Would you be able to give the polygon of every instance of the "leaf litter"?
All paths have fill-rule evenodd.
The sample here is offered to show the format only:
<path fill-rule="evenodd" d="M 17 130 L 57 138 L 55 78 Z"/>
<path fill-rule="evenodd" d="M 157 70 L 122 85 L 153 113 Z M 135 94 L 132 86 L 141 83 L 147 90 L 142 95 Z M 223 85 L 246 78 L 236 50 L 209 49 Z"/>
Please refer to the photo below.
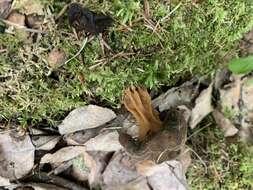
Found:
<path fill-rule="evenodd" d="M 219 83 L 213 81 L 205 88 L 201 90 L 198 85 L 194 85 L 193 96 L 188 91 L 185 101 L 182 96 L 178 103 L 170 105 L 170 95 L 175 97 L 174 92 L 179 93 L 177 88 L 169 89 L 166 93 L 152 101 L 150 96 L 146 89 L 139 87 L 130 87 L 125 92 L 123 103 L 133 118 L 127 113 L 118 116 L 110 109 L 92 105 L 78 108 L 72 111 L 63 121 L 59 128 L 60 135 L 49 135 L 42 131 L 34 130 L 32 134 L 19 137 L 19 141 L 12 141 L 13 135 L 6 133 L 1 134 L 0 142 L 1 146 L 1 157 L 3 161 L 0 166 L 8 169 L 5 173 L 2 169 L 1 180 L 7 185 L 14 185 L 16 179 L 25 177 L 35 168 L 34 157 L 36 151 L 45 151 L 39 163 L 41 170 L 47 164 L 52 165 L 50 174 L 53 178 L 61 174 L 73 176 L 77 181 L 72 183 L 88 182 L 90 188 L 101 187 L 105 189 L 128 189 L 132 187 L 139 189 L 163 189 L 167 187 L 182 189 L 188 189 L 185 173 L 191 162 L 190 150 L 186 147 L 187 137 L 187 128 L 191 126 L 195 127 L 211 112 L 215 120 L 224 132 L 225 137 L 239 135 L 247 139 L 251 138 L 252 123 L 253 107 L 251 102 L 252 86 L 248 81 L 252 76 L 235 76 L 228 72 L 220 71 L 214 81 L 224 81 Z M 10 154 L 5 150 L 14 149 L 13 147 L 18 147 L 17 155 L 24 154 L 24 160 L 13 157 L 9 158 Z M 15 175 L 13 175 L 13 168 L 9 167 L 13 162 L 19 165 L 21 161 L 26 163 L 27 168 L 15 167 Z M 167 103 L 167 108 L 160 113 L 154 109 L 155 105 L 159 108 L 163 101 Z M 229 108 L 234 110 L 232 117 L 228 117 L 224 111 Z M 123 126 L 127 119 L 128 124 L 121 128 L 110 128 L 112 123 Z M 60 148 L 55 149 L 60 140 L 62 135 L 65 142 Z M 179 89 L 189 91 L 190 82 L 183 85 Z M 132 133 L 126 133 L 133 125 L 137 129 Z M 67 188 L 64 184 L 58 188 Z M 24 147 L 20 147 L 20 142 Z"/>
<path fill-rule="evenodd" d="M 11 189 L 28 186 L 37 189 L 83 189 L 101 187 L 105 189 L 169 189 L 188 189 L 185 173 L 191 162 L 190 150 L 186 147 L 188 127 L 194 128 L 208 115 L 212 113 L 215 120 L 224 132 L 225 137 L 237 135 L 252 143 L 253 132 L 253 118 L 252 83 L 248 82 L 252 79 L 252 75 L 235 75 L 225 70 L 217 71 L 216 77 L 204 89 L 200 88 L 202 80 L 196 78 L 181 85 L 170 89 L 152 101 L 147 89 L 139 87 L 131 87 L 126 89 L 123 101 L 125 107 L 131 114 L 129 120 L 129 114 L 123 114 L 125 120 L 117 124 L 120 128 L 110 129 L 108 122 L 113 123 L 115 119 L 122 116 L 109 109 L 95 105 L 89 105 L 74 109 L 62 122 L 58 127 L 58 135 L 39 132 L 21 135 L 15 132 L 5 132 L 0 134 L 0 155 L 1 159 L 0 166 L 0 183 Z M 39 29 L 43 21 L 43 5 L 34 0 L 28 4 L 23 1 L 15 1 L 15 5 L 20 11 L 9 14 L 9 21 L 25 27 Z M 89 22 L 82 30 L 96 34 L 104 30 L 112 24 L 112 20 L 109 16 L 96 14 L 78 5 L 77 10 L 69 9 L 73 13 L 69 20 L 74 20 L 78 23 Z M 55 48 L 48 55 L 48 65 L 53 68 L 67 60 L 63 50 Z M 102 27 L 99 22 L 95 23 L 95 28 L 90 27 L 92 18 L 96 20 L 104 19 L 109 22 Z M 42 155 L 38 162 L 35 161 L 35 154 L 42 151 Z M 0 8 L 1 18 L 8 18 L 6 13 Z M 25 186 L 20 186 L 16 181 L 25 179 Z M 28 182 L 31 176 L 41 183 Z M 149 16 L 149 6 L 146 0 L 146 16 Z M 61 176 L 69 176 L 74 180 L 70 182 Z M 10 1 L 3 1 L 7 9 Z M 76 18 L 75 13 L 81 13 L 81 18 Z M 42 16 L 42 20 L 38 19 L 37 15 Z M 77 25 L 72 25 L 78 31 Z M 23 12 L 30 13 L 24 16 Z M 48 163 L 52 168 L 47 168 Z M 121 129 L 123 125 L 125 130 Z"/>

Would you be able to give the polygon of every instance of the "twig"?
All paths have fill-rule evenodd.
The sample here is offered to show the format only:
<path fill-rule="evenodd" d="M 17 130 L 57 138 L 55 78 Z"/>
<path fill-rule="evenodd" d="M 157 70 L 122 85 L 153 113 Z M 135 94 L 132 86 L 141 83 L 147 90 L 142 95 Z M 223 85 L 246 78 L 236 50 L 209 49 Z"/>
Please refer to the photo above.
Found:
<path fill-rule="evenodd" d="M 57 15 L 55 18 L 55 20 L 57 20 L 65 13 L 68 8 L 69 4 L 68 4 L 66 5 L 65 5 Z"/>
<path fill-rule="evenodd" d="M 164 17 L 161 19 L 161 23 L 162 22 L 170 17 L 182 4 L 181 2 L 170 12 L 168 13 L 170 14 L 168 14 Z"/>
<path fill-rule="evenodd" d="M 88 38 L 86 37 L 83 42 L 82 46 L 78 52 L 72 57 L 63 63 L 54 68 L 54 69 L 57 68 L 61 67 L 61 66 L 66 64 L 77 57 L 78 55 L 79 57 L 79 55 L 82 51 L 86 45 L 88 41 Z M 47 76 L 48 76 L 52 73 L 53 69 L 50 69 L 46 75 Z"/>
<path fill-rule="evenodd" d="M 1 19 L 0 20 L 1 21 L 5 23 L 5 24 L 10 25 L 18 29 L 21 29 L 28 32 L 36 33 L 47 34 L 47 32 L 35 29 L 28 28 L 24 26 L 11 22 L 7 20 Z"/>
<path fill-rule="evenodd" d="M 72 57 L 63 63 L 62 65 L 65 65 L 66 64 L 77 57 L 82 51 L 86 45 L 88 41 L 88 40 L 87 36 L 84 40 L 82 45 L 79 51 Z"/>
<path fill-rule="evenodd" d="M 202 127 L 198 130 L 191 134 L 187 139 L 188 141 L 190 139 L 204 129 L 210 126 L 212 123 L 208 123 L 208 124 L 203 127 Z"/>
<path fill-rule="evenodd" d="M 43 172 L 36 172 L 32 175 L 34 176 L 31 176 L 32 180 L 38 181 L 46 183 L 50 183 L 58 186 L 73 190 L 88 190 L 88 189 L 77 184 L 71 181 L 65 179 L 58 176 L 52 175 L 49 176 L 47 173 Z"/>
<path fill-rule="evenodd" d="M 150 10 L 149 1 L 148 0 L 144 0 L 144 13 L 147 19 L 148 18 L 150 17 Z"/>
<path fill-rule="evenodd" d="M 0 49 L 0 53 L 3 53 L 7 51 L 7 49 Z"/>
<path fill-rule="evenodd" d="M 207 166 L 202 159 L 193 149 L 188 146 L 186 147 L 195 154 L 198 158 L 205 168 L 205 173 L 207 173 Z"/>
<path fill-rule="evenodd" d="M 116 58 L 120 57 L 124 57 L 129 55 L 133 55 L 136 53 L 125 53 L 121 52 L 111 57 L 110 59 L 106 60 L 107 59 L 103 59 L 99 61 L 98 62 L 98 63 L 89 67 L 89 70 L 92 70 L 98 67 L 98 66 L 107 64 L 108 62 Z"/>

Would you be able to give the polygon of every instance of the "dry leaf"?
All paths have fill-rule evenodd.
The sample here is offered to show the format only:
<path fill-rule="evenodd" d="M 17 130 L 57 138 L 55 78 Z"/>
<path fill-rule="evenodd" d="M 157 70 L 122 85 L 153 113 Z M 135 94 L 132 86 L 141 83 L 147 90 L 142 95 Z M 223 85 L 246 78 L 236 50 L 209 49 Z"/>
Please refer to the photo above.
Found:
<path fill-rule="evenodd" d="M 152 175 L 148 177 L 148 183 L 151 187 L 152 189 L 161 190 L 176 190 L 174 189 L 181 190 L 187 190 L 188 188 L 186 180 L 182 167 L 181 163 L 177 161 L 173 160 L 172 161 L 168 161 L 159 165 L 158 165 L 153 169 L 155 170 L 153 174 Z"/>
<path fill-rule="evenodd" d="M 218 126 L 221 127 L 221 128 L 224 132 L 224 136 L 226 137 L 230 137 L 235 135 L 236 133 L 237 135 L 238 130 L 227 117 L 226 119 L 225 116 L 217 110 L 214 110 L 212 113 L 215 120 Z"/>
<path fill-rule="evenodd" d="M 85 147 L 81 146 L 68 146 L 70 147 L 65 147 L 52 154 L 50 153 L 49 153 L 42 157 L 40 162 L 41 164 L 46 163 L 61 163 L 67 161 L 68 161 L 80 155 L 80 154 L 84 154 L 86 151 Z"/>
<path fill-rule="evenodd" d="M 68 145 L 83 145 L 89 140 L 94 137 L 98 135 L 100 130 L 101 130 L 101 127 L 97 127 L 97 128 L 82 130 L 83 131 L 78 131 L 74 133 L 68 134 L 64 136 L 64 140 L 66 141 Z"/>
<path fill-rule="evenodd" d="M 60 136 L 33 136 L 32 139 L 32 141 L 35 146 L 36 150 L 50 150 L 54 148 L 57 143 L 58 143 L 61 138 Z"/>
<path fill-rule="evenodd" d="M 198 98 L 196 100 L 195 107 L 193 108 L 190 120 L 190 126 L 191 128 L 195 128 L 198 123 L 210 113 L 213 111 L 212 103 L 212 99 L 213 83 L 209 85 L 209 86 L 206 90 L 202 91 Z"/>
<path fill-rule="evenodd" d="M 95 187 L 102 184 L 103 179 L 102 178 L 102 173 L 106 167 L 107 165 L 106 161 L 109 159 L 110 155 L 110 153 L 106 152 L 89 152 L 84 155 L 84 162 L 87 167 L 89 170 L 88 180 L 89 182 L 90 187 Z"/>
<path fill-rule="evenodd" d="M 191 80 L 193 81 L 186 82 L 183 84 L 181 86 L 169 89 L 167 92 L 162 94 L 153 100 L 152 103 L 155 108 L 158 107 L 160 112 L 182 105 L 190 105 L 194 99 L 199 93 L 199 82 L 195 80 Z"/>
<path fill-rule="evenodd" d="M 8 15 L 10 11 L 12 3 L 12 0 L 1 0 L 0 3 L 0 18 L 5 19 Z"/>
<path fill-rule="evenodd" d="M 238 113 L 240 112 L 239 107 L 239 103 L 241 96 L 241 80 L 239 76 L 233 76 L 233 77 L 235 81 L 234 83 L 230 83 L 224 87 L 225 88 L 219 90 L 220 92 L 220 102 L 222 109 L 223 113 L 225 110 L 229 110 L 233 112 L 234 113 Z"/>
<path fill-rule="evenodd" d="M 58 126 L 60 134 L 67 134 L 86 129 L 95 128 L 100 126 L 110 121 L 116 117 L 116 115 L 112 110 L 94 105 L 89 105 L 83 107 L 77 108 L 69 113 L 69 115 L 63 120 L 62 124 Z"/>
<path fill-rule="evenodd" d="M 103 133 L 102 133 L 86 142 L 84 145 L 87 151 L 101 151 L 110 152 L 117 151 L 123 148 L 118 139 L 119 139 L 119 136 L 117 131 L 107 131 Z"/>
<path fill-rule="evenodd" d="M 128 183 L 140 176 L 135 170 L 134 164 L 129 157 L 122 152 L 120 152 L 122 151 L 115 153 L 103 173 L 103 178 L 105 187 L 106 187 L 109 189 L 117 189 L 117 187 L 119 187 Z"/>
<path fill-rule="evenodd" d="M 57 48 L 53 49 L 49 54 L 47 59 L 48 63 L 48 64 L 51 68 L 55 68 L 60 65 L 64 63 L 66 60 L 66 55 L 64 51 L 64 50 Z"/>
<path fill-rule="evenodd" d="M 16 11 L 12 11 L 7 18 L 7 20 L 20 26 L 25 26 L 25 15 Z"/>
<path fill-rule="evenodd" d="M 5 132 L 7 133 L 0 134 L 0 161 L 1 159 L 0 166 L 0 176 L 11 180 L 15 180 L 23 177 L 29 173 L 33 167 L 34 165 L 34 153 L 35 149 L 32 143 L 31 142 L 30 137 L 27 135 L 20 137 L 18 136 L 17 132 Z"/>
<path fill-rule="evenodd" d="M 10 180 L 6 178 L 0 176 L 0 187 L 3 186 L 7 186 L 11 185 Z"/>

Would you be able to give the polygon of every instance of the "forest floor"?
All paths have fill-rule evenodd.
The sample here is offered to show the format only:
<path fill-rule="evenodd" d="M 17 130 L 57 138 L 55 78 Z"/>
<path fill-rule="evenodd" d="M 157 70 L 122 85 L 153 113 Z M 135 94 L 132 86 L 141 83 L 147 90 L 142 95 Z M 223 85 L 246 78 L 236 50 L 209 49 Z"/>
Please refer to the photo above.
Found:
<path fill-rule="evenodd" d="M 56 126 L 72 110 L 77 107 L 89 104 L 95 104 L 116 109 L 121 107 L 122 91 L 131 85 L 141 85 L 146 87 L 154 97 L 174 86 L 179 85 L 195 76 L 209 77 L 214 75 L 216 69 L 226 66 L 229 60 L 236 57 L 248 55 L 250 50 L 241 47 L 241 39 L 253 26 L 253 2 L 243 0 L 210 0 L 206 1 L 186 0 L 162 1 L 154 0 L 144 5 L 143 1 L 131 0 L 127 1 L 113 0 L 115 1 L 97 0 L 78 1 L 94 12 L 101 12 L 111 16 L 114 20 L 113 26 L 106 32 L 99 36 L 90 39 L 88 43 L 84 45 L 84 37 L 77 36 L 69 25 L 66 11 L 59 14 L 69 2 L 57 0 L 30 1 L 30 7 L 16 0 L 14 5 L 19 11 L 27 14 L 27 11 L 39 13 L 37 31 L 46 31 L 46 33 L 29 33 L 22 29 L 8 31 L 0 34 L 0 121 L 2 125 L 10 123 L 24 127 L 31 126 Z M 211 116 L 202 122 L 199 127 L 188 132 L 193 135 L 190 143 L 197 154 L 193 157 L 192 164 L 187 173 L 187 180 L 192 189 L 249 189 L 253 187 L 252 180 L 252 154 L 244 144 L 227 142 L 221 131 L 215 124 Z M 57 59 L 62 59 L 64 64 L 49 60 L 50 55 L 55 48 L 64 53 L 60 57 L 56 54 Z M 81 49 L 80 55 L 71 59 Z M 4 22 L 0 22 L 0 27 L 4 27 Z"/>

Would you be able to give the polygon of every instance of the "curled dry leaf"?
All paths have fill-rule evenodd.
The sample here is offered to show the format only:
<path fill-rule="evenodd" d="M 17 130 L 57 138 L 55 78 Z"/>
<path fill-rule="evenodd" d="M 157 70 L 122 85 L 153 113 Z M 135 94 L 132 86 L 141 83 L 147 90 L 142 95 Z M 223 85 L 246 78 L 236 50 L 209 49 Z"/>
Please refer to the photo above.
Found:
<path fill-rule="evenodd" d="M 209 114 L 213 111 L 212 100 L 213 83 L 211 83 L 207 89 L 201 92 L 201 93 L 197 99 L 196 100 L 195 106 L 192 111 L 190 121 L 190 126 L 191 128 L 195 128 L 198 123 Z"/>
<path fill-rule="evenodd" d="M 221 128 L 224 132 L 224 136 L 226 137 L 230 137 L 235 135 L 236 133 L 237 135 L 238 130 L 228 118 L 225 118 L 225 116 L 217 110 L 214 110 L 212 113 L 215 120 L 218 126 L 221 127 Z"/>
<path fill-rule="evenodd" d="M 67 134 L 86 129 L 89 129 L 98 127 L 110 121 L 116 117 L 116 115 L 112 110 L 94 105 L 89 105 L 83 107 L 77 108 L 69 113 L 69 115 L 63 120 L 62 124 L 58 126 L 60 134 Z"/>
<path fill-rule="evenodd" d="M 66 61 L 66 57 L 67 58 L 65 53 L 64 50 L 57 48 L 53 49 L 49 54 L 47 59 L 48 63 L 48 64 L 51 68 L 55 68 L 60 65 L 64 63 Z"/>
<path fill-rule="evenodd" d="M 35 149 L 28 135 L 25 135 L 21 137 L 18 136 L 16 132 L 9 132 L 2 134 L 0 134 L 0 161 L 1 159 L 0 166 L 0 176 L 11 180 L 15 180 L 23 177 L 29 173 L 33 167 L 34 165 L 34 153 Z"/>

